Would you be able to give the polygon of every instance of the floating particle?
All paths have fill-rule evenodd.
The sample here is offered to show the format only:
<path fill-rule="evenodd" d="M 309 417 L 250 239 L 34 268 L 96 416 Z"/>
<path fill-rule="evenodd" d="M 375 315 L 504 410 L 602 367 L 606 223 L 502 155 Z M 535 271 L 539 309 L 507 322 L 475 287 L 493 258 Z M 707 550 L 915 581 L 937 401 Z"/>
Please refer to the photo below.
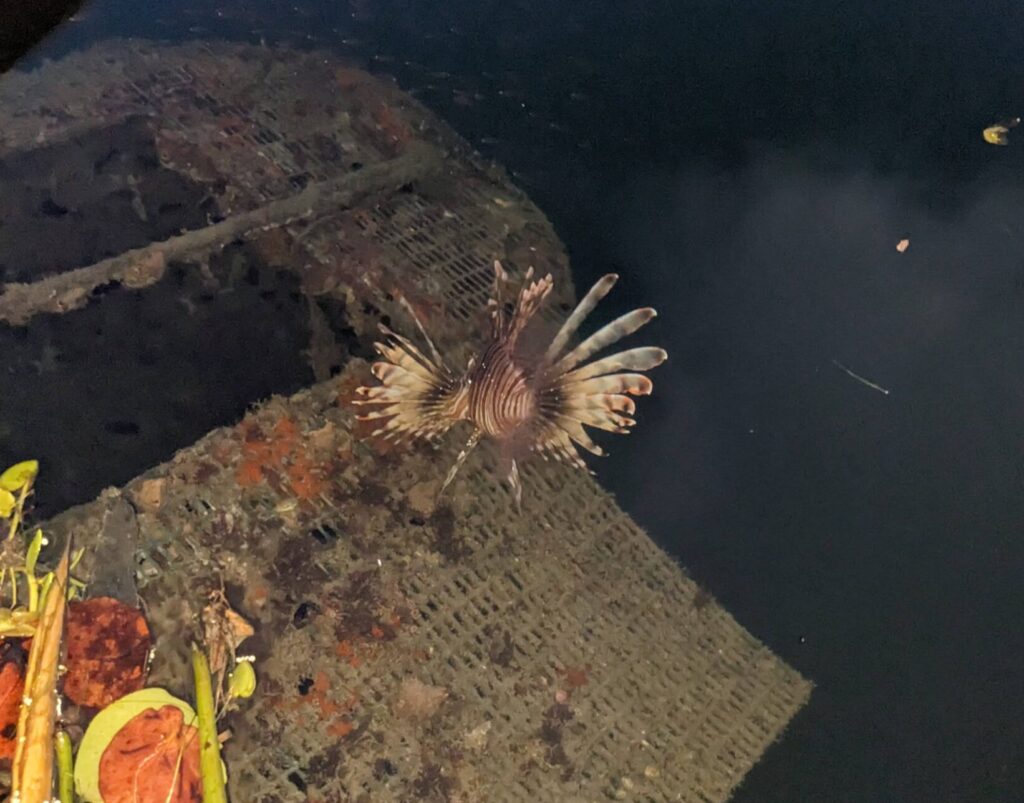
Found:
<path fill-rule="evenodd" d="M 1006 146 L 1008 143 L 1007 135 L 1010 129 L 1014 127 L 1020 123 L 1020 117 L 1016 117 L 998 122 L 988 127 L 983 130 L 983 139 L 990 144 Z"/>

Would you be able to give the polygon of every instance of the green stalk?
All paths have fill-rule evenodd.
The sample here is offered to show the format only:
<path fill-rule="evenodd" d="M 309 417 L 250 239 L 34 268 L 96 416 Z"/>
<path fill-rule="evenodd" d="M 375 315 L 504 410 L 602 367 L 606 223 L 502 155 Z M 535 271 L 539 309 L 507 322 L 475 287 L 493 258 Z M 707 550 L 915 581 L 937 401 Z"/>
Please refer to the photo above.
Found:
<path fill-rule="evenodd" d="M 24 504 L 30 489 L 31 481 L 21 487 L 17 501 L 15 511 L 11 518 L 7 541 L 13 539 L 22 521 Z"/>
<path fill-rule="evenodd" d="M 38 609 L 40 597 L 39 590 L 39 583 L 34 576 L 34 574 L 26 571 L 26 576 L 29 594 L 28 611 L 34 611 Z"/>
<path fill-rule="evenodd" d="M 211 677 L 206 655 L 193 644 L 192 649 L 192 663 L 194 676 L 195 696 L 200 744 L 200 767 L 203 791 L 203 803 L 227 803 L 217 730 L 215 708 Z"/>
<path fill-rule="evenodd" d="M 66 731 L 60 729 L 55 736 L 55 743 L 58 777 L 58 796 L 60 803 L 74 803 L 74 783 L 72 749 L 70 738 Z"/>

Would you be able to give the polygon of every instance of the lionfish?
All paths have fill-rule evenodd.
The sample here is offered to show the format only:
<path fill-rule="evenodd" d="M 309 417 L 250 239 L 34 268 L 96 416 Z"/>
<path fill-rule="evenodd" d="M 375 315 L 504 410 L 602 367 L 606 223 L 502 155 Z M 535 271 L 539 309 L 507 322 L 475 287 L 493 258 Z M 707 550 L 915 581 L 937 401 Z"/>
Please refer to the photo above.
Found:
<path fill-rule="evenodd" d="M 394 439 L 436 439 L 462 420 L 471 421 L 473 432 L 443 482 L 439 495 L 448 487 L 474 447 L 486 436 L 498 442 L 517 506 L 521 505 L 522 489 L 517 461 L 533 452 L 589 471 L 576 447 L 599 456 L 605 452 L 591 440 L 583 426 L 624 434 L 636 423 L 633 396 L 650 395 L 654 384 L 642 372 L 668 359 L 664 349 L 651 347 L 631 348 L 588 363 L 594 355 L 645 325 L 657 315 L 653 308 L 636 309 L 611 322 L 569 350 L 570 342 L 583 321 L 619 279 L 611 273 L 598 280 L 565 321 L 543 354 L 531 353 L 523 333 L 554 288 L 551 274 L 535 281 L 530 267 L 513 303 L 506 301 L 505 291 L 511 279 L 496 260 L 494 295 L 488 302 L 492 328 L 487 343 L 459 374 L 447 365 L 411 306 L 405 305 L 427 345 L 429 354 L 381 323 L 385 341 L 373 344 L 382 359 L 371 367 L 380 385 L 356 389 L 363 398 L 355 403 L 377 408 L 357 418 L 383 422 L 371 435 Z"/>

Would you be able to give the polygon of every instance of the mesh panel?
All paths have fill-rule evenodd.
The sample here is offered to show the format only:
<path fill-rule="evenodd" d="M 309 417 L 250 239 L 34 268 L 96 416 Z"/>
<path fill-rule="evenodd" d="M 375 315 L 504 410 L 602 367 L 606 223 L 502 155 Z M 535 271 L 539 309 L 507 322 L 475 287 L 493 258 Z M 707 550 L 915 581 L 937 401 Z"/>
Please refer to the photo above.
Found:
<path fill-rule="evenodd" d="M 161 507 L 139 514 L 146 571 L 141 591 L 159 638 L 155 680 L 180 689 L 187 675 L 184 651 L 206 592 L 225 582 L 235 605 L 256 623 L 260 693 L 233 723 L 228 753 L 237 800 L 305 800 L 304 785 L 322 800 L 590 800 L 623 794 L 642 800 L 723 800 L 807 697 L 808 685 L 711 602 L 585 474 L 554 464 L 530 463 L 524 472 L 524 512 L 517 516 L 487 451 L 470 463 L 448 499 L 434 509 L 433 497 L 456 446 L 381 454 L 353 437 L 350 414 L 339 400 L 367 367 L 356 362 L 343 376 L 286 400 L 271 400 L 235 428 L 218 431 L 126 488 L 136 499 L 145 480 L 163 479 Z M 274 432 L 289 431 L 293 422 L 300 432 L 282 447 L 282 464 L 264 466 L 258 483 L 246 481 L 247 443 L 279 443 Z M 443 691 L 445 701 L 423 717 L 408 716 L 400 702 L 410 678 Z M 102 502 L 66 514 L 55 526 L 85 535 L 102 512 Z M 295 466 L 306 466 L 317 482 L 303 486 Z"/>
<path fill-rule="evenodd" d="M 289 226 L 291 268 L 310 273 L 310 262 L 321 275 L 315 292 L 357 285 L 383 309 L 401 315 L 388 298 L 395 291 L 415 299 L 441 340 L 460 343 L 473 331 L 493 280 L 493 260 L 500 257 L 513 274 L 533 265 L 539 273 L 553 272 L 557 281 L 554 311 L 573 296 L 564 253 L 544 216 L 497 169 L 485 165 L 460 139 L 416 102 L 391 86 L 322 54 L 231 45 L 192 44 L 173 48 L 132 41 L 113 41 L 26 74 L 13 72 L 0 83 L 0 151 L 31 148 L 53 140 L 67 140 L 78 130 L 108 126 L 128 117 L 148 118 L 162 163 L 206 185 L 225 218 L 295 194 L 311 182 L 327 181 L 396 155 L 415 136 L 452 154 L 445 175 L 421 186 L 407 187 L 362 208 Z"/>
<path fill-rule="evenodd" d="M 366 365 L 354 361 L 341 376 L 294 396 L 262 404 L 237 426 L 216 431 L 125 488 L 138 510 L 138 556 L 141 593 L 158 639 L 154 681 L 187 694 L 187 646 L 207 594 L 223 585 L 233 605 L 257 626 L 257 636 L 244 646 L 256 654 L 260 691 L 229 723 L 233 735 L 226 748 L 235 801 L 464 801 L 723 800 L 807 698 L 809 686 L 704 595 L 587 475 L 559 466 L 532 462 L 524 468 L 524 511 L 517 516 L 486 449 L 472 458 L 444 501 L 434 505 L 439 481 L 459 447 L 454 434 L 439 453 L 425 447 L 382 452 L 357 439 L 344 398 L 366 374 Z M 353 327 L 368 334 L 379 319 L 402 314 L 395 300 L 409 298 L 449 354 L 472 349 L 496 256 L 520 273 L 528 264 L 555 275 L 558 296 L 547 312 L 554 320 L 573 293 L 563 250 L 543 216 L 499 171 L 482 164 L 446 127 L 393 88 L 320 55 L 226 45 L 169 47 L 119 41 L 0 82 L 2 148 L 22 148 L 138 114 L 149 118 L 161 162 L 207 186 L 224 217 L 293 195 L 308 182 L 328 180 L 398 154 L 414 133 L 450 154 L 443 176 L 383 193 L 360 207 L 296 221 L 255 239 L 271 260 L 298 273 L 306 293 L 342 299 Z M 100 531 L 110 495 L 60 516 L 51 526 L 89 545 Z"/>

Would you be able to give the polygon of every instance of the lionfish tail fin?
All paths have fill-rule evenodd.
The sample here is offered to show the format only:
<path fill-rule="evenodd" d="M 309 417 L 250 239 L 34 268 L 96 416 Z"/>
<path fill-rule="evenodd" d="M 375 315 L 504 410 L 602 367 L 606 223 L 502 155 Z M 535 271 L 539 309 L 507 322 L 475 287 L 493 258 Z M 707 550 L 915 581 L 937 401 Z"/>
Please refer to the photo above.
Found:
<path fill-rule="evenodd" d="M 635 424 L 636 403 L 632 397 L 650 395 L 654 383 L 643 373 L 665 362 L 668 355 L 664 349 L 653 347 L 637 347 L 617 352 L 591 362 L 586 362 L 599 352 L 638 330 L 656 316 L 655 310 L 648 308 L 637 309 L 622 316 L 600 329 L 566 354 L 567 343 L 586 317 L 613 286 L 617 277 L 611 273 L 598 281 L 579 304 L 556 336 L 546 354 L 547 367 L 542 376 L 540 395 L 541 401 L 534 450 L 588 471 L 578 449 L 600 456 L 605 453 L 588 435 L 585 426 L 626 435 Z"/>
<path fill-rule="evenodd" d="M 463 384 L 442 362 L 433 344 L 428 342 L 432 355 L 427 355 L 410 341 L 381 325 L 385 339 L 373 345 L 382 359 L 372 365 L 372 372 L 381 384 L 371 387 L 361 386 L 355 391 L 362 397 L 354 403 L 370 409 L 357 417 L 361 420 L 378 420 L 381 425 L 371 434 L 389 439 L 418 438 L 432 439 L 443 434 L 457 421 L 465 416 L 465 390 Z"/>

